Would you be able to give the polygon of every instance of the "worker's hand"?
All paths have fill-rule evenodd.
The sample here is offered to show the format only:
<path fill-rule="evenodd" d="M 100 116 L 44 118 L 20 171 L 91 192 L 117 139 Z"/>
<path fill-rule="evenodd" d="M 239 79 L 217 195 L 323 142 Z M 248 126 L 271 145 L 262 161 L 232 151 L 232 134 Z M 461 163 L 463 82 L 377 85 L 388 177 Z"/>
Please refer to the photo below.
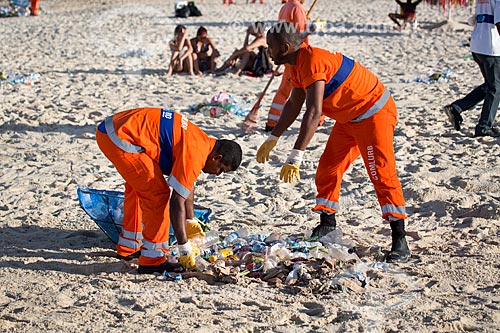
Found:
<path fill-rule="evenodd" d="M 271 135 L 269 135 L 268 139 L 261 145 L 257 153 L 256 159 L 258 163 L 264 163 L 269 160 L 269 156 L 272 149 L 276 146 L 278 139 L 278 137 Z"/>
<path fill-rule="evenodd" d="M 179 263 L 185 268 L 188 269 L 192 269 L 196 268 L 195 259 L 196 256 L 200 254 L 200 250 L 197 246 L 192 246 L 190 242 L 188 241 L 187 243 L 178 245 L 179 255 L 180 255 L 179 259 Z"/>
<path fill-rule="evenodd" d="M 286 162 L 283 166 L 281 170 L 280 176 L 280 180 L 282 180 L 287 183 L 292 183 L 295 177 L 299 182 L 300 178 L 300 171 L 299 173 L 300 166 L 304 152 L 300 150 L 296 149 L 292 149 L 288 157 Z"/>
<path fill-rule="evenodd" d="M 204 237 L 205 235 L 204 230 L 203 232 L 202 227 L 199 222 L 198 224 L 198 219 L 196 218 L 192 218 L 194 219 L 188 219 L 186 225 L 186 231 L 188 240 L 190 240 L 196 237 Z"/>
<path fill-rule="evenodd" d="M 282 180 L 287 183 L 292 183 L 294 179 L 294 176 L 299 182 L 300 178 L 300 174 L 299 171 L 300 165 L 296 165 L 284 164 L 281 170 L 280 176 L 280 180 Z"/>

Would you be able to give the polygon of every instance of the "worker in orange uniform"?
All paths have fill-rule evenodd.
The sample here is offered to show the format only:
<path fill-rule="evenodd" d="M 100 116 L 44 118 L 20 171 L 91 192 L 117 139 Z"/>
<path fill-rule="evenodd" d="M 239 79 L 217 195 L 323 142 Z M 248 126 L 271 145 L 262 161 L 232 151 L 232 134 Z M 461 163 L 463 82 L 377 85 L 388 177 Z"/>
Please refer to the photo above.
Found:
<path fill-rule="evenodd" d="M 128 259 L 139 255 L 139 274 L 161 272 L 173 268 L 166 261 L 170 224 L 171 222 L 178 245 L 180 264 L 186 268 L 194 268 L 195 255 L 200 251 L 188 241 L 199 234 L 204 235 L 200 225 L 193 221 L 186 221 L 194 218 L 194 183 L 201 171 L 214 175 L 236 170 L 241 163 L 242 153 L 239 144 L 230 140 L 218 140 L 209 136 L 182 115 L 169 110 L 157 108 L 139 108 L 121 112 L 107 118 L 97 126 L 96 139 L 100 149 L 113 164 L 125 181 L 124 211 L 122 229 L 117 246 L 117 254 L 119 258 Z M 163 176 L 168 175 L 168 182 Z"/>
<path fill-rule="evenodd" d="M 31 15 L 36 16 L 38 16 L 40 10 L 39 7 L 40 0 L 32 0 L 30 1 L 31 5 Z"/>
<path fill-rule="evenodd" d="M 282 112 L 284 106 L 290 94 L 292 87 L 289 81 L 289 66 L 285 63 L 285 67 L 280 85 L 273 99 L 266 124 L 265 129 L 266 132 L 271 132 L 278 121 Z M 305 33 L 308 27 L 307 22 L 306 10 L 303 6 L 304 0 L 290 0 L 284 4 L 280 10 L 278 17 L 278 22 L 288 22 L 293 23 L 299 33 L 300 33 Z M 304 43 L 309 44 L 309 34 L 304 34 L 303 41 Z"/>
<path fill-rule="evenodd" d="M 290 97 L 285 105 L 282 115 L 270 135 L 257 152 L 257 162 L 262 163 L 268 161 L 270 152 L 277 143 L 278 139 L 296 119 L 305 100 L 306 107 L 298 137 L 292 150 L 281 170 L 280 178 L 287 182 L 300 179 L 299 170 L 303 155 L 317 128 L 322 114 L 336 120 L 328 141 L 319 162 L 315 180 L 318 193 L 313 211 L 320 213 L 320 224 L 314 228 L 312 236 L 320 237 L 336 229 L 335 213 L 339 210 L 340 188 L 343 174 L 357 157 L 361 155 L 381 207 L 383 219 L 389 222 L 392 230 L 392 247 L 386 258 L 388 262 L 406 262 L 410 255 L 405 235 L 405 201 L 397 175 L 393 144 L 393 134 L 397 119 L 397 112 L 395 104 L 389 92 L 374 74 L 355 61 L 339 53 L 335 53 L 303 44 L 299 35 L 291 23 L 278 23 L 267 32 L 267 39 L 270 55 L 276 64 L 290 64 L 290 81 L 293 87 Z"/>

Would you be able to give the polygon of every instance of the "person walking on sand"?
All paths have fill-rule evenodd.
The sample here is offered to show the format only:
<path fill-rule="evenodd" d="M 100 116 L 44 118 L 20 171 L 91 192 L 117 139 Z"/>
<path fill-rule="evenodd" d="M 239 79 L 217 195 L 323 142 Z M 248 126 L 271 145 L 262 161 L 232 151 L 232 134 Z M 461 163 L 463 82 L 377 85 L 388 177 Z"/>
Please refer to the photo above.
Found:
<path fill-rule="evenodd" d="M 204 235 L 200 225 L 194 221 L 194 183 L 201 171 L 210 174 L 219 175 L 224 172 L 235 171 L 241 163 L 242 151 L 238 143 L 230 140 L 218 140 L 209 136 L 179 113 L 158 108 L 139 108 L 121 112 L 107 118 L 98 125 L 96 132 L 96 138 L 99 148 L 114 165 L 125 181 L 124 206 L 122 229 L 117 246 L 117 257 L 123 259 L 128 259 L 139 256 L 139 274 L 161 273 L 172 267 L 166 261 L 170 223 L 171 222 L 178 245 L 180 264 L 186 268 L 195 268 L 195 255 L 200 251 L 188 241 L 198 235 Z M 168 174 L 168 181 L 163 177 Z"/>
<path fill-rule="evenodd" d="M 462 113 L 475 107 L 480 102 L 484 100 L 479 120 L 475 128 L 474 137 L 481 137 L 485 136 L 496 137 L 500 137 L 500 132 L 497 128 L 493 127 L 500 102 L 500 0 L 478 0 L 475 7 L 476 21 L 471 35 L 470 48 L 474 60 L 478 65 L 484 80 L 484 83 L 477 87 L 463 98 L 455 101 L 449 105 L 446 106 L 442 109 L 447 116 L 452 126 L 459 131 L 463 122 Z"/>
<path fill-rule="evenodd" d="M 312 232 L 312 237 L 320 237 L 336 229 L 336 214 L 339 208 L 340 189 L 343 175 L 348 168 L 360 154 L 363 158 L 367 172 L 373 184 L 382 212 L 382 218 L 389 223 L 392 231 L 392 247 L 386 258 L 387 262 L 406 262 L 411 254 L 406 239 L 405 225 L 406 213 L 402 188 L 397 175 L 393 144 L 393 134 L 397 119 L 397 110 L 390 93 L 373 73 L 355 61 L 341 54 L 303 44 L 299 35 L 292 23 L 282 22 L 272 27 L 267 34 L 270 55 L 276 64 L 290 64 L 290 81 L 293 87 L 290 97 L 284 107 L 281 117 L 266 141 L 259 148 L 256 158 L 259 163 L 267 162 L 271 151 L 276 145 L 279 138 L 298 116 L 305 101 L 306 109 L 295 144 L 281 170 L 280 178 L 286 182 L 293 182 L 295 178 L 300 181 L 300 166 L 304 152 L 316 131 L 322 114 L 336 120 L 317 168 L 315 181 L 318 192 L 313 210 L 320 213 L 320 222 Z"/>
<path fill-rule="evenodd" d="M 405 2 L 399 0 L 395 0 L 400 7 L 401 8 L 400 13 L 390 13 L 389 18 L 397 25 L 396 29 L 401 31 L 401 29 L 405 29 L 407 24 L 415 20 L 416 9 L 417 5 L 423 0 L 418 0 L 412 3 L 412 0 L 408 0 Z M 403 20 L 403 27 L 399 22 L 398 20 Z"/>

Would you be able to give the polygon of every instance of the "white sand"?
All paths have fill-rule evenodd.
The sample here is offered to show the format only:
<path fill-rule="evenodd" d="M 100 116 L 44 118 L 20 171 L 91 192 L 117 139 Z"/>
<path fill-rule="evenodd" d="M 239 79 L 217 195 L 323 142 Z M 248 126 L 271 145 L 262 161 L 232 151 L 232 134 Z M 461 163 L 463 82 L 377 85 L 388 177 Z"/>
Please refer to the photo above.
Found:
<path fill-rule="evenodd" d="M 223 6 L 219 0 L 206 0 L 198 5 L 204 16 L 185 19 L 173 18 L 173 1 L 85 1 L 41 1 L 45 14 L 38 17 L 0 19 L 0 69 L 26 73 L 34 70 L 43 76 L 33 85 L 0 86 L 0 330 L 6 332 L 151 332 L 155 331 L 212 332 L 405 332 L 497 331 L 500 327 L 499 242 L 500 188 L 499 139 L 471 137 L 481 109 L 466 113 L 461 133 L 449 128 L 440 108 L 482 82 L 476 63 L 466 58 L 471 28 L 463 24 L 471 12 L 462 9 L 454 13 L 455 21 L 444 25 L 445 15 L 425 5 L 418 6 L 419 30 L 397 33 L 386 14 L 396 9 L 393 0 L 319 0 L 313 16 L 329 21 L 325 34 L 312 36 L 311 44 L 347 54 L 373 70 L 392 92 L 400 113 L 395 139 L 398 170 L 407 201 L 409 240 L 413 252 L 411 261 L 388 272 L 377 272 L 366 294 L 293 295 L 257 282 L 212 286 L 195 278 L 171 283 L 136 274 L 135 267 L 114 259 L 112 245 L 76 202 L 76 186 L 122 190 L 122 180 L 98 149 L 94 139 L 95 125 L 110 113 L 141 106 L 169 107 L 185 114 L 211 135 L 238 140 L 244 149 L 244 160 L 238 172 L 217 177 L 200 175 L 197 189 L 198 203 L 214 209 L 213 226 L 223 234 L 244 225 L 252 232 L 294 234 L 312 229 L 319 217 L 310 211 L 315 199 L 314 172 L 334 121 L 321 127 L 307 150 L 299 184 L 287 185 L 278 181 L 279 170 L 297 135 L 298 123 L 283 136 L 268 165 L 256 164 L 255 153 L 267 134 L 260 130 L 244 136 L 239 129 L 242 118 L 232 115 L 216 118 L 190 115 L 186 109 L 223 90 L 253 102 L 269 78 L 165 76 L 169 53 L 167 44 L 177 23 L 186 24 L 192 36 L 199 25 L 206 25 L 225 58 L 243 39 L 244 26 L 256 20 L 275 21 L 281 1 L 250 5 L 241 0 L 234 7 Z M 346 236 L 360 246 L 390 246 L 389 227 L 382 222 L 374 190 L 359 159 L 345 177 L 338 221 Z M 443 72 L 448 66 L 458 77 L 458 81 L 429 84 L 408 81 L 432 71 Z M 146 58 L 120 58 L 120 53 L 139 48 L 144 48 L 153 56 Z M 272 97 L 280 81 L 276 79 L 264 101 L 266 111 L 259 115 L 262 129 Z"/>

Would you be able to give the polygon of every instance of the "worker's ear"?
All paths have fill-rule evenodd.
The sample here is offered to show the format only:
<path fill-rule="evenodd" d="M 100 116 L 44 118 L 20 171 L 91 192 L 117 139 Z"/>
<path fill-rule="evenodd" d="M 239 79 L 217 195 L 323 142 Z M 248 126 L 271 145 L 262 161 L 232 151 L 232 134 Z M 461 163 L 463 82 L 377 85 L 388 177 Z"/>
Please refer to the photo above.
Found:
<path fill-rule="evenodd" d="M 212 152 L 210 156 L 209 155 L 209 159 L 213 160 L 214 161 L 218 161 L 222 159 L 223 158 L 222 154 L 221 154 L 217 152 Z"/>
<path fill-rule="evenodd" d="M 294 50 L 289 42 L 285 42 L 281 44 L 281 52 L 283 55 L 287 55 L 291 53 L 293 53 Z"/>

